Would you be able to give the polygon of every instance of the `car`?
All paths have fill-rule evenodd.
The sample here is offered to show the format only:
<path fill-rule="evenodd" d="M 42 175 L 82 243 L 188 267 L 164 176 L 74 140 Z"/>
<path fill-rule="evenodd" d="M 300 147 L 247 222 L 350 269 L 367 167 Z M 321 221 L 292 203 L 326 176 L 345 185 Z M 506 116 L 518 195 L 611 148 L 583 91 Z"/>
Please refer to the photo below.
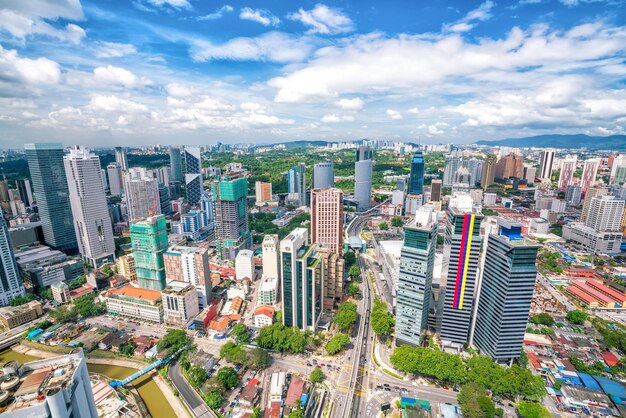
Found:
<path fill-rule="evenodd" d="M 310 367 L 313 365 L 310 363 L 306 363 L 307 366 Z"/>
<path fill-rule="evenodd" d="M 321 363 L 320 366 L 323 367 L 326 365 L 323 363 Z"/>
<path fill-rule="evenodd" d="M 391 391 L 391 388 L 389 387 L 385 387 L 384 390 L 387 391 Z"/>

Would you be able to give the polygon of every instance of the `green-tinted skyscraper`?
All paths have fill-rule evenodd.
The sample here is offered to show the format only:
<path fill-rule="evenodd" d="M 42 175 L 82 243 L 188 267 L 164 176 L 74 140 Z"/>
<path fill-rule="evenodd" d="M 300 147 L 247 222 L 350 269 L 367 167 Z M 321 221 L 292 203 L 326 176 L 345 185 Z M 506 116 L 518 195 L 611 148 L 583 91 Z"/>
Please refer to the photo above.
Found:
<path fill-rule="evenodd" d="M 246 178 L 236 178 L 232 176 L 224 176 L 212 182 L 212 188 L 215 211 L 215 231 L 218 249 L 222 258 L 231 260 L 235 258 L 237 253 L 241 249 L 247 249 L 251 248 L 251 235 L 249 230 L 248 215 L 246 203 L 246 198 L 248 191 L 248 183 Z"/>
<path fill-rule="evenodd" d="M 166 278 L 164 265 L 163 254 L 168 247 L 168 240 L 166 228 L 166 221 L 164 215 L 157 215 L 131 224 L 130 229 L 131 241 L 137 276 L 140 287 L 153 290 L 163 290 L 166 286 Z"/>

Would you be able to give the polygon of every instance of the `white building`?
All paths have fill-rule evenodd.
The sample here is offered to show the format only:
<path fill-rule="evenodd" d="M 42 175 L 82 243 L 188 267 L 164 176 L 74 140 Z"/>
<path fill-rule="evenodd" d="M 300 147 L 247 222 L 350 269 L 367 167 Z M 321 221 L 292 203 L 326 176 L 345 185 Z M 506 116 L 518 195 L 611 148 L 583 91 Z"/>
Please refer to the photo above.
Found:
<path fill-rule="evenodd" d="M 269 326 L 273 324 L 274 310 L 271 306 L 261 305 L 255 309 L 254 314 L 254 323 L 256 328 L 261 328 L 265 326 Z"/>
<path fill-rule="evenodd" d="M 162 292 L 163 305 L 165 322 L 169 324 L 185 325 L 199 313 L 199 307 L 196 287 L 187 282 L 175 281 L 170 281 Z"/>
<path fill-rule="evenodd" d="M 564 200 L 554 198 L 552 201 L 550 210 L 553 212 L 560 213 L 565 212 L 566 206 L 566 201 Z"/>
<path fill-rule="evenodd" d="M 286 379 L 286 373 L 282 371 L 278 372 L 273 372 L 271 377 L 270 390 L 269 402 L 279 402 L 282 400 L 283 390 L 285 385 Z"/>
<path fill-rule="evenodd" d="M 153 177 L 152 172 L 143 168 L 138 167 L 129 169 L 124 175 L 124 189 L 128 213 L 128 219 L 130 222 L 151 216 L 161 214 L 161 211 L 157 179 Z"/>
<path fill-rule="evenodd" d="M 258 292 L 257 305 L 274 305 L 277 303 L 278 287 L 278 278 L 267 277 L 263 278 Z"/>
<path fill-rule="evenodd" d="M 0 276 L 3 278 L 0 281 L 0 306 L 4 306 L 9 305 L 11 300 L 19 296 L 24 296 L 25 292 L 14 255 L 8 230 L 3 216 L 0 213 Z"/>
<path fill-rule="evenodd" d="M 69 192 L 70 203 L 79 250 L 84 260 L 95 266 L 99 266 L 108 262 L 113 262 L 115 249 L 112 226 L 109 214 L 105 193 L 103 188 L 99 157 L 83 148 L 76 147 L 71 149 L 69 154 L 63 157 Z"/>
<path fill-rule="evenodd" d="M 239 251 L 236 257 L 235 262 L 235 266 L 236 280 L 240 281 L 246 278 L 254 280 L 255 276 L 253 257 L 254 255 L 253 251 L 244 249 Z"/>
<path fill-rule="evenodd" d="M 279 257 L 279 239 L 277 234 L 270 234 L 265 236 L 262 245 L 262 257 L 263 277 L 275 278 L 280 280 Z"/>
<path fill-rule="evenodd" d="M 483 197 L 483 205 L 486 206 L 495 206 L 496 204 L 496 202 L 497 194 L 493 193 L 485 193 Z"/>
<path fill-rule="evenodd" d="M 589 203 L 589 208 L 584 223 L 576 222 L 563 226 L 563 238 L 572 240 L 580 244 L 584 247 L 596 253 L 604 253 L 608 254 L 619 253 L 623 236 L 622 229 L 622 221 L 624 213 L 625 202 L 612 196 L 594 196 Z"/>
<path fill-rule="evenodd" d="M 118 196 L 123 194 L 123 180 L 122 169 L 120 164 L 116 162 L 111 162 L 107 167 L 107 175 L 108 177 L 110 194 L 113 195 L 118 195 Z"/>

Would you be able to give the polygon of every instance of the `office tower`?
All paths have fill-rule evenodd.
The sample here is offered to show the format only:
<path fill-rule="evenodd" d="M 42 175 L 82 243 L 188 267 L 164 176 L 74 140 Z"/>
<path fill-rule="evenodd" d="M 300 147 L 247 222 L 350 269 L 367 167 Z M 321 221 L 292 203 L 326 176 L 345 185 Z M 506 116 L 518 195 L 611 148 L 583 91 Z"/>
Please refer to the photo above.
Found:
<path fill-rule="evenodd" d="M 0 306 L 5 306 L 9 305 L 12 299 L 19 296 L 24 296 L 25 292 L 14 255 L 8 230 L 4 217 L 0 213 Z"/>
<path fill-rule="evenodd" d="M 442 314 L 441 321 L 440 337 L 442 345 L 456 345 L 461 346 L 467 343 L 473 309 L 474 300 L 478 269 L 478 263 L 481 244 L 480 228 L 483 215 L 472 211 L 473 204 L 471 198 L 468 194 L 456 194 L 450 200 L 444 245 L 444 257 L 442 275 L 442 283 L 445 283 L 445 298 L 438 298 L 444 302 L 440 310 Z"/>
<path fill-rule="evenodd" d="M 210 277 L 209 257 L 207 249 L 199 247 L 192 247 L 176 246 L 169 249 L 164 253 L 163 257 L 165 269 L 165 273 L 167 280 L 183 281 L 193 284 L 196 288 L 198 295 L 198 301 L 200 308 L 208 307 L 211 300 L 211 295 L 212 285 Z"/>
<path fill-rule="evenodd" d="M 169 188 L 165 184 L 159 183 L 158 188 L 159 203 L 160 209 L 160 213 L 168 217 L 172 215 L 171 210 L 171 201 L 169 195 Z"/>
<path fill-rule="evenodd" d="M 170 180 L 175 181 L 182 182 L 183 180 L 182 160 L 180 148 L 176 147 L 171 147 L 169 151 L 170 161 Z"/>
<path fill-rule="evenodd" d="M 156 177 L 160 185 L 161 184 L 168 185 L 170 182 L 170 175 L 171 171 L 169 167 L 161 167 L 155 170 Z"/>
<path fill-rule="evenodd" d="M 34 202 L 32 192 L 30 181 L 29 179 L 16 179 L 16 185 L 20 195 L 22 201 L 26 207 L 30 207 Z"/>
<path fill-rule="evenodd" d="M 114 261 L 115 246 L 111 222 L 109 215 L 106 196 L 102 186 L 102 181 L 99 157 L 84 148 L 75 147 L 71 149 L 69 154 L 63 157 L 69 192 L 70 204 L 80 253 L 85 261 L 89 262 L 92 266 L 97 267 L 105 263 Z"/>
<path fill-rule="evenodd" d="M 441 200 L 442 182 L 442 180 L 433 179 L 431 183 L 431 188 L 430 201 L 437 202 Z"/>
<path fill-rule="evenodd" d="M 445 160 L 443 182 L 443 187 L 451 187 L 454 181 L 454 177 L 458 170 L 463 164 L 462 157 L 456 152 L 445 156 Z"/>
<path fill-rule="evenodd" d="M 5 179 L 1 180 L 0 181 L 0 202 L 4 203 L 10 201 L 8 181 Z"/>
<path fill-rule="evenodd" d="M 287 179 L 288 193 L 287 200 L 294 203 L 299 206 L 306 206 L 306 175 L 305 170 L 306 168 L 305 163 L 300 162 L 297 166 L 290 169 L 287 173 Z"/>
<path fill-rule="evenodd" d="M 614 184 L 615 177 L 618 169 L 621 167 L 626 166 L 626 155 L 622 154 L 614 157 L 613 156 L 609 157 L 609 161 L 613 160 L 611 161 L 613 162 L 609 165 L 611 166 L 611 171 L 609 177 L 609 184 Z"/>
<path fill-rule="evenodd" d="M 590 199 L 584 223 L 578 222 L 573 222 L 563 226 L 563 238 L 567 240 L 571 240 L 579 244 L 588 250 L 597 253 L 612 254 L 619 253 L 623 235 L 624 200 L 616 199 L 615 196 L 602 196 L 598 195 Z"/>
<path fill-rule="evenodd" d="M 432 295 L 432 281 L 437 240 L 437 226 L 436 213 L 426 207 L 422 207 L 417 210 L 414 222 L 404 228 L 404 242 L 401 250 L 396 307 L 396 345 L 407 344 L 416 346 L 420 345 L 422 333 L 427 330 L 429 313 Z"/>
<path fill-rule="evenodd" d="M 115 147 L 115 156 L 116 162 L 120 165 L 122 170 L 124 171 L 128 169 L 127 156 L 126 149 L 121 147 Z"/>
<path fill-rule="evenodd" d="M 288 327 L 294 326 L 304 330 L 315 330 L 321 312 L 322 284 L 321 274 L 322 270 L 322 264 L 314 246 L 308 246 L 308 232 L 306 228 L 296 228 L 285 238 L 280 242 L 281 262 L 281 274 L 282 278 L 281 289 L 281 298 L 283 302 L 283 324 Z"/>
<path fill-rule="evenodd" d="M 161 206 L 160 202 L 158 181 L 152 175 L 151 171 L 146 170 L 145 168 L 136 167 L 129 170 L 124 173 L 124 190 L 128 213 L 128 220 L 131 222 L 161 213 Z"/>
<path fill-rule="evenodd" d="M 521 178 L 523 177 L 523 161 L 522 157 L 514 153 L 510 153 L 499 160 L 496 164 L 495 170 L 494 174 L 496 179 Z"/>
<path fill-rule="evenodd" d="M 482 178 L 482 174 L 484 167 L 484 160 L 474 158 L 470 158 L 472 159 L 466 160 L 464 165 L 467 169 L 470 174 L 470 186 L 473 187 L 480 183 Z"/>
<path fill-rule="evenodd" d="M 214 206 L 213 197 L 211 192 L 206 191 L 202 193 L 200 202 L 201 224 L 201 228 L 208 231 L 213 231 L 215 226 L 215 213 Z"/>
<path fill-rule="evenodd" d="M 339 254 L 331 251 L 330 248 L 320 248 L 316 246 L 316 251 L 320 258 L 322 266 L 321 275 L 322 306 L 325 311 L 332 311 L 337 304 L 341 303 L 344 299 L 344 269 L 345 263 L 343 257 Z"/>
<path fill-rule="evenodd" d="M 314 165 L 313 170 L 312 185 L 312 189 L 316 188 L 321 189 L 330 187 L 334 187 L 334 166 L 332 161 L 325 161 Z"/>
<path fill-rule="evenodd" d="M 355 170 L 354 197 L 359 211 L 367 211 L 371 206 L 371 194 L 372 186 L 373 154 L 367 145 L 361 145 L 357 151 L 356 155 Z"/>
<path fill-rule="evenodd" d="M 603 196 L 608 195 L 608 189 L 601 187 L 589 187 L 585 194 L 582 211 L 581 210 L 581 215 L 580 222 L 585 223 L 591 204 L 592 199 L 597 196 Z"/>
<path fill-rule="evenodd" d="M 175 181 L 170 181 L 168 185 L 169 194 L 171 200 L 176 200 L 180 198 L 181 192 L 181 182 Z"/>
<path fill-rule="evenodd" d="M 526 180 L 527 184 L 531 185 L 534 184 L 536 175 L 536 168 L 531 166 L 525 165 L 523 169 L 523 179 Z"/>
<path fill-rule="evenodd" d="M 272 183 L 267 182 L 255 181 L 255 190 L 256 206 L 262 206 L 268 202 L 272 201 Z"/>
<path fill-rule="evenodd" d="M 575 206 L 579 206 L 581 201 L 581 195 L 582 191 L 581 186 L 568 185 L 566 190 L 565 197 L 565 201 L 566 201 L 568 205 Z"/>
<path fill-rule="evenodd" d="M 202 167 L 200 147 L 184 147 L 186 170 L 185 178 L 186 196 L 186 200 L 189 205 L 194 206 L 198 204 L 203 190 L 203 181 L 201 169 Z"/>
<path fill-rule="evenodd" d="M 247 178 L 233 178 L 225 176 L 212 181 L 212 192 L 215 211 L 215 227 L 217 246 L 222 258 L 230 260 L 234 259 L 238 250 L 251 248 L 252 243 L 248 220 L 248 213 L 246 203 L 246 198 L 248 190 Z"/>
<path fill-rule="evenodd" d="M 480 287 L 473 339 L 473 343 L 481 352 L 499 363 L 510 364 L 520 356 L 537 274 L 536 261 L 539 245 L 521 236 L 522 224 L 515 221 L 498 219 L 498 232 L 488 236 L 485 259 Z"/>
<path fill-rule="evenodd" d="M 124 191 L 123 186 L 123 180 L 122 169 L 120 164 L 116 162 L 111 162 L 107 167 L 107 173 L 109 181 L 109 188 L 111 196 L 117 196 L 122 195 Z"/>
<path fill-rule="evenodd" d="M 471 174 L 465 166 L 461 166 L 455 174 L 452 186 L 452 191 L 453 195 L 456 192 L 469 193 L 471 185 Z"/>
<path fill-rule="evenodd" d="M 497 160 L 497 156 L 489 153 L 486 158 L 481 177 L 481 189 L 486 190 L 490 185 L 494 183 L 495 177 L 495 171 Z"/>
<path fill-rule="evenodd" d="M 555 154 L 555 150 L 543 150 L 540 161 L 539 177 L 543 179 L 550 179 L 552 174 L 554 162 Z"/>
<path fill-rule="evenodd" d="M 99 416 L 83 351 L 78 349 L 70 354 L 33 361 L 18 366 L 7 363 L 5 370 L 12 374 L 15 378 L 8 377 L 7 382 L 17 381 L 18 385 L 11 386 L 8 392 L 4 392 L 9 400 L 3 408 L 3 415 L 8 418 L 15 417 L 80 418 L 98 418 Z M 120 400 L 121 405 L 125 404 Z"/>
<path fill-rule="evenodd" d="M 42 225 L 45 243 L 52 248 L 70 253 L 75 253 L 79 250 L 70 206 L 68 186 L 63 160 L 63 148 L 61 144 L 25 144 L 25 148 L 34 192 L 37 199 L 38 211 Z"/>
<path fill-rule="evenodd" d="M 277 234 L 269 234 L 264 236 L 262 244 L 262 264 L 263 270 L 262 277 L 275 278 L 280 279 L 279 258 L 280 246 L 280 242 Z"/>
<path fill-rule="evenodd" d="M 251 280 L 255 280 L 254 253 L 250 250 L 240 250 L 237 254 L 235 261 L 235 276 L 236 280 L 240 281 L 246 278 Z"/>
<path fill-rule="evenodd" d="M 622 165 L 617 167 L 615 171 L 615 175 L 612 180 L 610 184 L 615 185 L 621 185 L 619 186 L 626 184 L 626 165 Z"/>
<path fill-rule="evenodd" d="M 311 193 L 311 242 L 318 247 L 329 248 L 331 252 L 342 255 L 343 249 L 343 194 L 342 189 L 330 188 L 324 189 L 313 189 Z"/>
<path fill-rule="evenodd" d="M 409 179 L 409 185 L 408 194 L 423 194 L 423 186 L 425 166 L 425 162 L 424 157 L 421 151 L 416 151 L 413 156 L 411 162 L 411 167 Z"/>
<path fill-rule="evenodd" d="M 577 157 L 575 156 L 564 159 L 561 163 L 561 169 L 558 182 L 558 189 L 562 191 L 566 190 L 567 186 L 573 184 L 573 176 L 576 169 Z"/>
<path fill-rule="evenodd" d="M 164 262 L 164 253 L 168 246 L 168 240 L 166 228 L 166 221 L 164 215 L 157 215 L 130 224 L 130 235 L 137 279 L 141 288 L 160 291 L 164 289 L 166 285 L 166 278 Z"/>
<path fill-rule="evenodd" d="M 600 164 L 600 159 L 589 159 L 585 161 L 580 183 L 581 188 L 583 193 L 586 192 L 588 188 L 594 186 L 597 174 L 598 169 Z"/>

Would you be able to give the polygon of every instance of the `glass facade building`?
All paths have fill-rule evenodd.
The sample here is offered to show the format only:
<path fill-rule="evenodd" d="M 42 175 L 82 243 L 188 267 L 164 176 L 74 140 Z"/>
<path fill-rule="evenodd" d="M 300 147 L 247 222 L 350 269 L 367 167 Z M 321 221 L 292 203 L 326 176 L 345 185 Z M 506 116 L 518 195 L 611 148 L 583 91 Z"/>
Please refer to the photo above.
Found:
<path fill-rule="evenodd" d="M 416 151 L 413 156 L 411 163 L 411 168 L 409 180 L 409 187 L 408 194 L 423 194 L 423 184 L 424 178 L 425 162 L 422 151 Z"/>

